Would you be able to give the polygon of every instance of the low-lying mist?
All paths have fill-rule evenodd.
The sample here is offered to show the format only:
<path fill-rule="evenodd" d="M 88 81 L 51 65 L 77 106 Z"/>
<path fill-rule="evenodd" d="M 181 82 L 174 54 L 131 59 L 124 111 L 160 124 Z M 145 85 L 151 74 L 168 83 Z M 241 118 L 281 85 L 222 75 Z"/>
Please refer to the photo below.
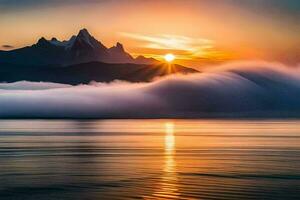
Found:
<path fill-rule="evenodd" d="M 0 83 L 0 118 L 7 118 L 166 118 L 227 117 L 237 117 L 242 116 L 249 117 L 300 117 L 300 71 L 298 67 L 290 67 L 274 63 L 247 62 L 249 63 L 234 63 L 212 68 L 201 73 L 186 75 L 173 75 L 155 80 L 150 83 L 132 83 L 117 81 L 110 83 L 92 83 L 88 85 L 81 85 L 75 86 L 52 83 L 34 83 L 25 81 L 14 83 Z"/>

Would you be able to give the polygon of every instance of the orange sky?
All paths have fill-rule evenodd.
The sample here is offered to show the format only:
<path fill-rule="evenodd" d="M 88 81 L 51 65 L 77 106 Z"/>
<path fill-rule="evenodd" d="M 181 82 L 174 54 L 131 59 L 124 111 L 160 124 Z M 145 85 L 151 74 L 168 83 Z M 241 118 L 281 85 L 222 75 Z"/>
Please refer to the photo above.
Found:
<path fill-rule="evenodd" d="M 63 3 L 56 1 L 43 1 L 39 4 L 29 0 L 25 0 L 23 5 L 0 5 L 0 45 L 10 45 L 16 48 L 35 43 L 42 35 L 49 39 L 54 36 L 61 40 L 66 39 L 77 33 L 79 29 L 85 27 L 99 40 L 109 47 L 118 41 L 124 44 L 125 48 L 133 55 L 141 54 L 161 59 L 164 54 L 169 53 L 175 54 L 177 58 L 176 62 L 184 65 L 199 66 L 231 60 L 260 59 L 293 63 L 297 62 L 300 54 L 300 26 L 297 20 L 299 15 L 291 13 L 289 8 L 277 12 L 276 4 L 267 4 L 270 0 L 260 0 L 266 4 L 259 5 L 257 0 L 249 1 L 248 4 L 234 3 L 240 1 L 224 0 L 201 1 L 191 0 L 184 1 L 174 0 L 168 0 L 162 1 L 156 0 L 142 1 L 138 0 L 102 1 L 91 0 L 85 1 L 67 1 Z M 266 5 L 265 10 L 259 7 Z"/>

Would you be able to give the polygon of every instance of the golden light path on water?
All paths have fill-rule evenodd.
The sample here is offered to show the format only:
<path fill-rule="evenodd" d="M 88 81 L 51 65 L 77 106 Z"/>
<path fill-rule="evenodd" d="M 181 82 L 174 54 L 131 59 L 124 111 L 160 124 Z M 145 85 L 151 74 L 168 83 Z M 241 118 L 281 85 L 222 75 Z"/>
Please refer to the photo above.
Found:
<path fill-rule="evenodd" d="M 152 197 L 145 197 L 145 199 L 167 199 L 171 198 L 174 199 L 178 199 L 180 194 L 178 186 L 178 181 L 175 156 L 176 148 L 175 143 L 176 145 L 175 136 L 175 130 L 174 123 L 170 122 L 168 122 L 163 125 L 165 125 L 164 150 L 164 158 L 163 173 L 160 182 L 159 182 L 157 190 L 154 192 Z"/>

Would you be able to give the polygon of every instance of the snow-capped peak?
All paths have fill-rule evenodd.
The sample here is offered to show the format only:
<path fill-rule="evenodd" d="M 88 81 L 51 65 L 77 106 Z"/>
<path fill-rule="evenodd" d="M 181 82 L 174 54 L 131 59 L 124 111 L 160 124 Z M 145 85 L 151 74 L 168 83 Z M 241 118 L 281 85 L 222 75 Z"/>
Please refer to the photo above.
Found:
<path fill-rule="evenodd" d="M 54 36 L 49 42 L 54 45 L 59 46 L 64 46 L 62 42 L 58 40 L 57 40 Z"/>
<path fill-rule="evenodd" d="M 87 29 L 83 28 L 85 29 L 81 29 L 78 34 L 77 37 L 77 38 L 83 42 L 87 43 L 88 44 L 92 47 L 94 47 L 93 44 L 93 42 L 91 41 L 93 38 L 90 34 Z"/>
<path fill-rule="evenodd" d="M 91 36 L 87 29 L 85 28 L 84 28 L 80 30 L 78 34 L 78 36 L 88 37 L 92 37 Z"/>
<path fill-rule="evenodd" d="M 68 40 L 61 41 L 54 37 L 50 40 L 47 42 L 50 42 L 52 45 L 66 47 L 64 48 L 69 48 L 73 43 L 76 37 L 77 36 L 73 36 Z"/>

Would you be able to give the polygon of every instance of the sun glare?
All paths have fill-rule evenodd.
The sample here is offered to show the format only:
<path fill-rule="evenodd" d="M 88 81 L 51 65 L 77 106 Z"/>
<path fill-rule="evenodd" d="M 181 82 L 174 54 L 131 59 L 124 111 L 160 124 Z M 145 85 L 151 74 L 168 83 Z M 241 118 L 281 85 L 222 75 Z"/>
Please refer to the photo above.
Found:
<path fill-rule="evenodd" d="M 169 53 L 170 54 L 166 54 L 164 57 L 164 59 L 168 62 L 172 62 L 175 58 L 175 56 L 174 55 Z"/>

